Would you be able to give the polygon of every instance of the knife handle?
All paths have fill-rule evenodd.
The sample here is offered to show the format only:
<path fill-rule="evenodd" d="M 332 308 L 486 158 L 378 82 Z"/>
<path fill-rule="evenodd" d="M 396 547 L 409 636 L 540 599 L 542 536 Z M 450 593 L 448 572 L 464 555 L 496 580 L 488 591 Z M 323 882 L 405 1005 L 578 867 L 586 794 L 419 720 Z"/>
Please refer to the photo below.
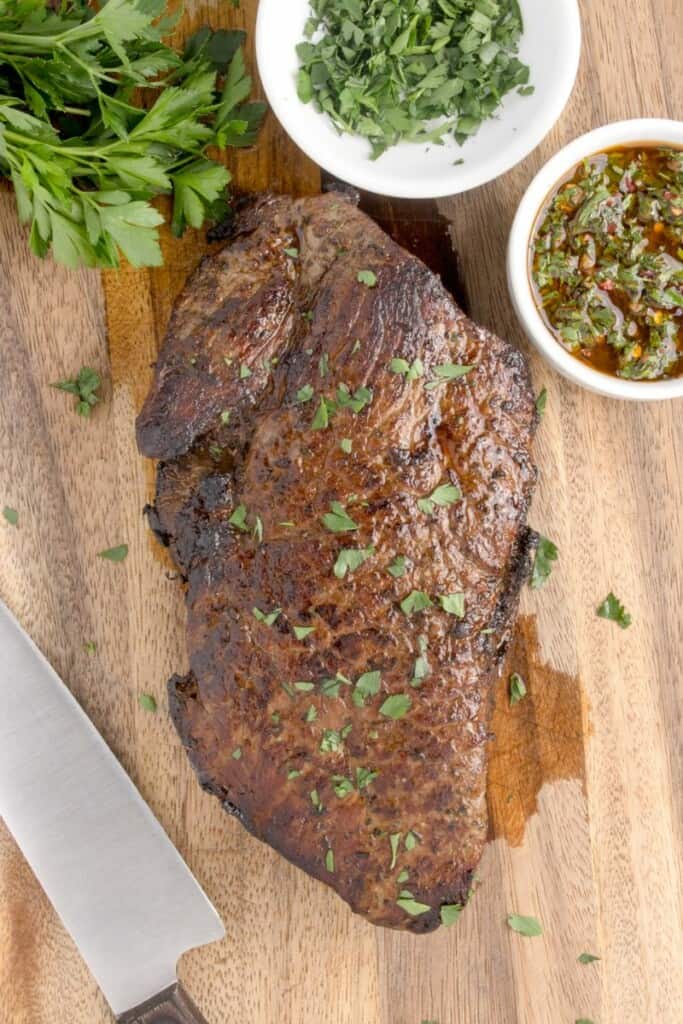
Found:
<path fill-rule="evenodd" d="M 116 1018 L 118 1024 L 207 1024 L 207 1022 L 179 982 L 177 982 L 150 999 Z"/>

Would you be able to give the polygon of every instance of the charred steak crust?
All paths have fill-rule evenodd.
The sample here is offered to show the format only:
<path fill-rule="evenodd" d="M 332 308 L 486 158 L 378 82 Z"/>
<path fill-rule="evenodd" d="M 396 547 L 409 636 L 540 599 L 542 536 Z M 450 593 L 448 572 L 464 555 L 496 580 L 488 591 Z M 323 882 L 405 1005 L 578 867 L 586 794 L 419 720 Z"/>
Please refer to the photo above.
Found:
<path fill-rule="evenodd" d="M 357 911 L 375 924 L 426 933 L 439 925 L 441 906 L 465 903 L 486 839 L 486 750 L 494 684 L 535 540 L 524 524 L 536 474 L 530 451 L 537 418 L 527 365 L 520 351 L 467 319 L 435 276 L 418 260 L 397 246 L 342 193 L 300 199 L 260 196 L 238 213 L 228 246 L 202 262 L 177 302 L 156 368 L 154 383 L 137 423 L 140 452 L 160 460 L 152 526 L 169 547 L 187 586 L 189 675 L 169 682 L 172 717 L 200 780 L 256 836 L 336 890 Z M 432 603 L 412 612 L 405 600 L 414 591 Z M 473 367 L 465 376 L 448 379 L 453 365 Z M 443 484 L 447 501 L 424 503 Z"/>

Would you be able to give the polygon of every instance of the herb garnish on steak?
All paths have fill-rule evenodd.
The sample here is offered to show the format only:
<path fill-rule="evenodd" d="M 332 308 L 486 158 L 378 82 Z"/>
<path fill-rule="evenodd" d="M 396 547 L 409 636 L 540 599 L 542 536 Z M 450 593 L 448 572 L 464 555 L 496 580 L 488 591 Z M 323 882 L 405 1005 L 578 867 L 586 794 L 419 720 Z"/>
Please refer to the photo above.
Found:
<path fill-rule="evenodd" d="M 189 674 L 170 680 L 172 715 L 202 784 L 255 835 L 337 891 L 358 912 L 376 924 L 422 932 L 457 919 L 488 835 L 485 788 L 492 692 L 533 545 L 524 521 L 536 473 L 529 453 L 537 416 L 525 360 L 515 348 L 469 321 L 428 268 L 396 245 L 343 194 L 300 199 L 260 197 L 238 214 L 231 244 L 202 263 L 178 300 L 137 430 L 141 452 L 161 460 L 152 523 L 187 580 Z M 360 271 L 372 271 L 374 287 L 358 280 Z"/>

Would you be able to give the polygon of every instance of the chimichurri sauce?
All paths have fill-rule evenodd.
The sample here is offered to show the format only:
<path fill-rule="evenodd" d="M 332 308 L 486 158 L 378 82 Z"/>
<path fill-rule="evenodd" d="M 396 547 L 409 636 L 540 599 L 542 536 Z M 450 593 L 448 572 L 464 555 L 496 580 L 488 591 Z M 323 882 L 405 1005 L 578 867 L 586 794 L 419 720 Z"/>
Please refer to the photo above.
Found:
<path fill-rule="evenodd" d="M 571 176 L 556 189 L 539 216 L 531 250 L 531 271 L 538 303 L 551 330 L 568 351 L 598 370 L 630 380 L 655 380 L 683 375 L 683 151 L 640 145 L 599 153 L 583 161 Z"/>

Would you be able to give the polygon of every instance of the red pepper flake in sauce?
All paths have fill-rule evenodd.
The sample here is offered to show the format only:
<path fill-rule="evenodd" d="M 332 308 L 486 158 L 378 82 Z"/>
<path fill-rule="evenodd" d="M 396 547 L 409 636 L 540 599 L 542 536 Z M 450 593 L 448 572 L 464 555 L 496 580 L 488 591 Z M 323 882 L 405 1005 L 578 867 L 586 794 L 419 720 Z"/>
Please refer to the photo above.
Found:
<path fill-rule="evenodd" d="M 594 368 L 625 379 L 648 381 L 683 375 L 683 151 L 657 146 L 640 145 L 609 150 L 586 159 L 554 190 L 539 216 L 531 250 L 531 272 L 539 307 L 556 338 L 568 351 Z"/>

